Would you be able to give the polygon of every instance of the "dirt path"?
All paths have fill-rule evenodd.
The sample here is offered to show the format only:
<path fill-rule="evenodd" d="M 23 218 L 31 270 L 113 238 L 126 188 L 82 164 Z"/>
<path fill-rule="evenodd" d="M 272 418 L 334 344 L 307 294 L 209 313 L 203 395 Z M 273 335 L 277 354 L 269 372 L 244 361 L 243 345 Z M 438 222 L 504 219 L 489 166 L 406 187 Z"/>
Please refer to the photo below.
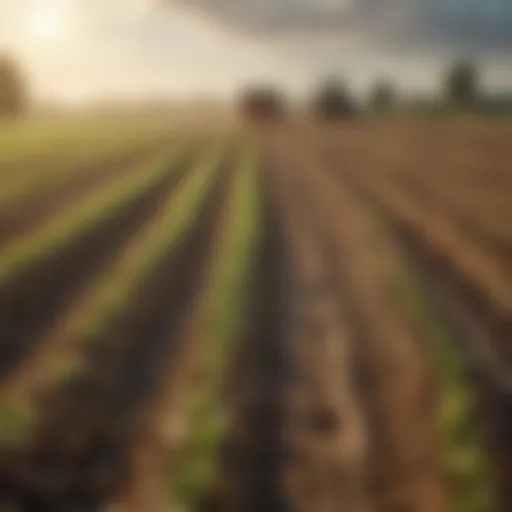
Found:
<path fill-rule="evenodd" d="M 286 300 L 288 306 L 284 339 L 290 358 L 290 375 L 286 383 L 283 432 L 287 442 L 289 455 L 284 470 L 285 484 L 292 510 L 319 512 L 331 512 L 343 507 L 354 512 L 371 510 L 366 478 L 368 449 L 366 421 L 356 387 L 357 378 L 354 357 L 354 342 L 345 325 L 344 313 L 338 292 L 335 269 L 321 232 L 315 227 L 301 191 L 296 186 L 294 169 L 285 174 L 285 165 L 280 165 L 274 172 L 279 192 L 282 216 L 286 227 L 290 280 L 287 287 Z"/>
<path fill-rule="evenodd" d="M 315 215 L 317 232 L 326 232 L 335 266 L 339 293 L 347 315 L 347 328 L 354 338 L 360 403 L 364 408 L 368 424 L 369 458 L 367 478 L 370 486 L 370 493 L 375 509 L 384 511 L 397 509 L 438 512 L 445 509 L 445 504 L 435 422 L 436 405 L 433 378 L 420 342 L 411 331 L 408 320 L 401 316 L 384 284 L 384 280 L 392 268 L 393 257 L 385 237 L 379 234 L 368 215 L 367 209 L 336 184 L 312 147 L 300 143 L 289 133 L 273 138 L 280 143 L 275 149 L 284 162 L 293 169 L 301 186 L 302 208 L 306 209 L 306 201 Z"/>
<path fill-rule="evenodd" d="M 355 396 L 353 367 L 349 337 L 343 326 L 337 289 L 330 273 L 332 267 L 323 245 L 323 237 L 312 228 L 308 212 L 301 211 L 301 198 L 295 194 L 293 173 L 285 172 L 285 167 L 278 165 L 265 170 L 264 206 L 266 239 L 262 246 L 257 273 L 254 278 L 254 292 L 250 321 L 231 380 L 230 394 L 235 424 L 224 448 L 222 471 L 217 492 L 203 507 L 203 511 L 244 512 L 276 511 L 334 512 L 343 507 L 356 512 L 370 509 L 365 479 L 366 441 L 363 413 Z"/>

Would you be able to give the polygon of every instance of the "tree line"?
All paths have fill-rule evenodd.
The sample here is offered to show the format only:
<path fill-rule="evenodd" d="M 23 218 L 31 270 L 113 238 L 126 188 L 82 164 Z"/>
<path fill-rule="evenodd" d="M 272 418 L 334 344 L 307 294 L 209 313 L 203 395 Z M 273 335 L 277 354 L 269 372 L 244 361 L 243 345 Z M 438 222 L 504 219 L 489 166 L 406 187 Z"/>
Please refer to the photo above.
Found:
<path fill-rule="evenodd" d="M 27 91 L 27 85 L 25 77 L 18 63 L 13 58 L 6 56 L 0 56 L 0 116 L 5 117 L 14 117 L 20 115 L 26 109 L 28 104 Z"/>
<path fill-rule="evenodd" d="M 357 106 L 362 110 L 375 113 L 387 113 L 400 110 L 429 111 L 442 113 L 453 112 L 459 113 L 468 112 L 491 112 L 491 106 L 499 104 L 504 108 L 506 106 L 503 101 L 497 102 L 504 98 L 485 93 L 481 84 L 480 75 L 477 64 L 469 59 L 455 62 L 446 73 L 442 80 L 440 91 L 429 96 L 408 97 L 402 94 L 392 80 L 384 78 L 377 79 L 364 100 L 358 102 L 352 97 L 348 88 L 339 80 L 336 90 L 330 85 L 331 96 L 335 94 L 339 97 L 338 101 Z M 508 106 L 508 113 L 512 112 L 512 94 Z M 323 87 L 318 94 L 321 98 L 327 88 Z"/>
<path fill-rule="evenodd" d="M 443 115 L 453 113 L 512 114 L 512 95 L 499 95 L 486 93 L 482 85 L 477 64 L 471 60 L 461 60 L 454 63 L 447 71 L 442 79 L 439 92 L 420 96 L 408 96 L 402 93 L 392 80 L 384 78 L 377 79 L 364 99 L 359 101 L 354 97 L 346 83 L 340 78 L 330 77 L 318 86 L 307 103 L 309 112 L 320 118 L 337 117 L 350 117 L 357 113 L 386 114 L 397 112 L 430 113 Z M 268 88 L 258 92 L 274 103 L 285 104 L 285 97 L 276 89 Z M 260 97 L 259 102 L 260 108 L 264 98 Z M 248 104 L 251 99 L 250 94 Z"/>
<path fill-rule="evenodd" d="M 311 101 L 315 113 L 322 117 L 348 117 L 361 110 L 377 113 L 387 113 L 403 110 L 441 112 L 473 112 L 496 113 L 512 113 L 512 94 L 499 96 L 486 94 L 482 88 L 478 66 L 473 60 L 460 60 L 452 65 L 446 74 L 441 85 L 441 93 L 436 96 L 410 99 L 400 93 L 397 86 L 390 79 L 380 79 L 375 82 L 364 102 L 356 101 L 343 80 L 331 76 L 317 88 Z M 27 80 L 19 64 L 12 57 L 0 55 L 0 117 L 11 117 L 21 115 L 28 107 Z M 247 92 L 247 96 L 253 95 L 254 103 L 249 102 L 252 106 L 257 105 L 261 109 L 266 97 L 268 101 L 271 95 L 274 102 L 284 103 L 283 98 L 276 89 L 271 87 L 265 91 L 251 90 Z M 275 103 L 272 108 L 276 109 Z"/>
<path fill-rule="evenodd" d="M 452 65 L 443 78 L 440 94 L 434 95 L 430 98 L 426 97 L 413 99 L 408 101 L 400 96 L 395 85 L 389 80 L 378 80 L 369 96 L 368 107 L 372 110 L 378 112 L 395 110 L 401 107 L 408 107 L 413 110 L 428 110 L 444 112 L 450 111 L 455 112 L 467 112 L 481 110 L 485 110 L 487 101 L 493 97 L 485 95 L 482 88 L 477 64 L 470 60 L 461 60 Z"/>

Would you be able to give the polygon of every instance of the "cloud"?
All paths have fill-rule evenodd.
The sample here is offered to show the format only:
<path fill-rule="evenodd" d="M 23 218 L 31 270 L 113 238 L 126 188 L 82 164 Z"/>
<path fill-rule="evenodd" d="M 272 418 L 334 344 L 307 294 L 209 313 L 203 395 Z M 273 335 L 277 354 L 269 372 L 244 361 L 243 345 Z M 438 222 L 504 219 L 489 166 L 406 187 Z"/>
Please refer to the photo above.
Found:
<path fill-rule="evenodd" d="M 0 46 L 19 57 L 28 74 L 35 97 L 57 97 L 79 102 L 103 95 L 139 95 L 168 92 L 180 97 L 208 90 L 228 95 L 242 84 L 256 82 L 279 84 L 298 96 L 308 93 L 322 77 L 333 74 L 344 76 L 355 91 L 363 91 L 379 75 L 391 76 L 403 89 L 434 90 L 447 63 L 455 57 L 476 47 L 488 85 L 505 87 L 512 82 L 511 39 L 507 29 L 512 23 L 511 0 L 116 0 L 0 0 Z M 70 11 L 70 28 L 58 44 L 43 44 L 27 34 L 27 21 L 35 4 L 52 3 L 63 2 Z M 509 52 L 498 52 L 497 48 L 506 48 Z"/>
<path fill-rule="evenodd" d="M 500 49 L 512 47 L 512 2 L 506 0 L 280 0 L 160 0 L 175 5 L 181 5 L 206 14 L 221 23 L 233 26 L 253 34 L 269 37 L 310 36 L 316 37 L 336 33 L 343 35 L 363 34 L 369 41 L 394 45 L 413 43 L 419 45 L 444 46 L 472 50 L 481 48 Z"/>

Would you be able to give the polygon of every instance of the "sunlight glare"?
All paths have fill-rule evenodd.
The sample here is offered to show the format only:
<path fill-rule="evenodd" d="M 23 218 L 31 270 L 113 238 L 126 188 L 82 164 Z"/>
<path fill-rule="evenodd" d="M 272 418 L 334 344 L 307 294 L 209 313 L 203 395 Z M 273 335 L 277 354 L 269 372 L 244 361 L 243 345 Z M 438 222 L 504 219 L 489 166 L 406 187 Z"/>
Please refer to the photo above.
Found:
<path fill-rule="evenodd" d="M 46 2 L 35 7 L 30 17 L 29 30 L 34 37 L 40 41 L 45 42 L 53 42 L 62 38 L 66 31 L 69 20 L 69 14 L 62 4 L 51 2 Z"/>

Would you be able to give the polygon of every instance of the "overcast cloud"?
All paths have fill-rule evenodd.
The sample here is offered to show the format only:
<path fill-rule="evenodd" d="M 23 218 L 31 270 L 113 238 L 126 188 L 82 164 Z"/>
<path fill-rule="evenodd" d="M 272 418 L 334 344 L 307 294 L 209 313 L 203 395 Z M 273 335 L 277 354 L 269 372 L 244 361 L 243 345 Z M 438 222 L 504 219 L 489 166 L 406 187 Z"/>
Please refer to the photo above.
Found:
<path fill-rule="evenodd" d="M 208 14 L 219 21 L 262 35 L 284 37 L 288 34 L 307 36 L 319 36 L 336 33 L 359 34 L 371 41 L 401 44 L 409 42 L 435 46 L 442 44 L 468 50 L 512 48 L 512 2 L 508 0 L 280 0 L 167 0 L 172 3 L 186 5 Z"/>
<path fill-rule="evenodd" d="M 255 82 L 275 83 L 298 95 L 306 94 L 326 75 L 338 74 L 357 92 L 364 93 L 377 77 L 387 76 L 405 90 L 433 91 L 438 86 L 447 63 L 461 56 L 474 55 L 481 66 L 485 83 L 494 88 L 512 89 L 512 0 L 15 0 L 0 0 L 0 50 L 11 52 L 21 60 L 30 78 L 32 90 L 37 97 L 84 101 L 100 97 L 191 96 L 210 92 L 227 96 L 243 84 Z M 48 14 L 60 18 L 55 35 L 45 34 L 44 24 Z"/>
<path fill-rule="evenodd" d="M 219 26 L 266 46 L 272 54 L 284 56 L 286 67 L 301 84 L 308 83 L 309 87 L 324 74 L 339 73 L 358 91 L 364 91 L 378 76 L 389 76 L 405 89 L 428 92 L 438 87 L 445 69 L 453 60 L 463 57 L 474 57 L 479 63 L 485 86 L 501 90 L 512 89 L 512 0 L 160 0 L 174 6 L 179 5 L 208 18 Z"/>

